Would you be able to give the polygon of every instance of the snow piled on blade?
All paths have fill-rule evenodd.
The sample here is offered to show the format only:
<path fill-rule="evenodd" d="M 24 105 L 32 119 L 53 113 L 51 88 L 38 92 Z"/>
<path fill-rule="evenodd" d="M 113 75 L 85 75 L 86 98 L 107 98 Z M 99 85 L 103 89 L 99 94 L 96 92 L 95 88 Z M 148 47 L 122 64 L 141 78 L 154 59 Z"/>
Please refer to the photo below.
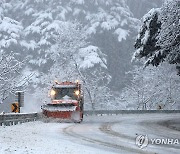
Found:
<path fill-rule="evenodd" d="M 76 110 L 76 106 L 65 106 L 67 107 L 63 106 L 54 106 L 56 107 L 52 106 L 44 105 L 42 106 L 43 110 L 54 111 L 75 111 Z"/>
<path fill-rule="evenodd" d="M 71 116 L 74 121 L 80 121 L 80 112 L 78 111 L 74 112 L 72 112 L 72 116 Z"/>

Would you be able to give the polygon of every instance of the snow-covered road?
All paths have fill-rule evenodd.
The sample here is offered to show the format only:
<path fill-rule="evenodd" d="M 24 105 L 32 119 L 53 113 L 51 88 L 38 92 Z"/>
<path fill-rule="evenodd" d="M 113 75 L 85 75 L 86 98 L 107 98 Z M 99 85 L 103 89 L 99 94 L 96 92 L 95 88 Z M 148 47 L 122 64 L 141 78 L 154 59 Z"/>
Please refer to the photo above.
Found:
<path fill-rule="evenodd" d="M 93 116 L 85 117 L 83 122 L 81 124 L 67 123 L 44 123 L 40 121 L 25 123 L 21 125 L 12 126 L 0 127 L 0 154 L 8 154 L 12 153 L 17 154 L 21 153 L 24 154 L 59 154 L 63 153 L 65 154 L 69 153 L 76 154 L 83 153 L 91 154 L 95 154 L 126 153 L 164 153 L 176 153 L 180 153 L 180 144 L 157 144 L 157 145 L 150 143 L 145 148 L 141 149 L 135 144 L 135 140 L 138 135 L 148 135 L 149 140 L 152 139 L 166 138 L 171 139 L 178 139 L 180 142 L 180 114 L 123 114 L 125 115 L 111 116 Z"/>

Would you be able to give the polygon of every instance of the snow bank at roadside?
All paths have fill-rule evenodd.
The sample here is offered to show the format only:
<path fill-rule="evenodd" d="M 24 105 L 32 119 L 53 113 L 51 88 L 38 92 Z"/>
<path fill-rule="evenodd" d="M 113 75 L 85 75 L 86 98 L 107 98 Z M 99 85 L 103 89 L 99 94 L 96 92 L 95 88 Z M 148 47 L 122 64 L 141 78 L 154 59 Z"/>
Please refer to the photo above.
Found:
<path fill-rule="evenodd" d="M 83 153 L 90 154 L 101 153 L 106 154 L 107 152 L 103 150 L 90 147 L 72 142 L 70 138 L 62 133 L 64 128 L 69 126 L 73 124 L 69 123 L 65 123 L 67 124 L 59 123 L 45 123 L 36 121 L 36 122 L 25 123 L 20 125 L 10 126 L 4 127 L 0 127 L 0 153 L 3 154 L 37 154 L 41 153 L 46 154 L 78 154 Z"/>

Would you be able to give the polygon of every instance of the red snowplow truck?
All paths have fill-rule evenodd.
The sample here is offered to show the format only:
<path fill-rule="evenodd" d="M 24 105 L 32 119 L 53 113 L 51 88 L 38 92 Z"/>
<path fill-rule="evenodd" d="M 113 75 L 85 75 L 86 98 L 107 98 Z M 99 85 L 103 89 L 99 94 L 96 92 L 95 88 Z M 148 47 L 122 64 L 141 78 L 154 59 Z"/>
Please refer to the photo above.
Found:
<path fill-rule="evenodd" d="M 59 119 L 63 121 L 67 121 L 80 122 L 83 120 L 83 107 L 84 101 L 82 92 L 81 88 L 81 84 L 77 81 L 78 82 L 71 82 L 65 81 L 67 82 L 60 82 L 62 83 L 55 82 L 55 83 L 52 87 L 50 92 L 51 102 L 52 103 L 44 104 L 42 107 L 42 111 L 45 116 L 49 118 L 54 118 Z"/>

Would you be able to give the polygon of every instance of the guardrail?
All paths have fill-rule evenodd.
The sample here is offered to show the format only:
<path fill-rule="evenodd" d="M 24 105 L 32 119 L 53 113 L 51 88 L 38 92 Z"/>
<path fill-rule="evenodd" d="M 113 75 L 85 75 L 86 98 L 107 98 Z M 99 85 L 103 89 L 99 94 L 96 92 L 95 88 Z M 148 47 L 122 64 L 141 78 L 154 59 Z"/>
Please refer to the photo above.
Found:
<path fill-rule="evenodd" d="M 31 121 L 34 121 L 38 119 L 38 114 L 36 113 L 29 113 L 27 114 L 23 113 L 20 113 L 16 114 L 1 114 L 0 117 L 0 126 L 9 126 L 18 124 Z"/>
<path fill-rule="evenodd" d="M 91 110 L 87 111 L 88 110 L 84 111 L 84 115 L 88 116 L 89 115 L 102 115 L 100 116 L 105 115 L 111 115 L 126 114 L 138 114 L 153 113 L 167 113 L 165 114 L 172 113 L 180 113 L 180 110 L 101 110 L 89 111 Z"/>
<path fill-rule="evenodd" d="M 26 122 L 35 121 L 41 118 L 40 113 L 27 113 L 29 114 L 23 113 L 15 113 L 17 114 L 11 113 L 13 114 L 1 114 L 0 117 L 0 126 L 9 126 L 18 124 Z M 84 115 L 88 116 L 95 115 L 102 115 L 100 116 L 107 115 L 111 115 L 128 114 L 137 114 L 154 113 L 167 113 L 165 114 L 172 113 L 180 113 L 180 110 L 97 110 L 93 111 L 89 110 L 85 110 L 87 111 L 84 111 Z"/>

